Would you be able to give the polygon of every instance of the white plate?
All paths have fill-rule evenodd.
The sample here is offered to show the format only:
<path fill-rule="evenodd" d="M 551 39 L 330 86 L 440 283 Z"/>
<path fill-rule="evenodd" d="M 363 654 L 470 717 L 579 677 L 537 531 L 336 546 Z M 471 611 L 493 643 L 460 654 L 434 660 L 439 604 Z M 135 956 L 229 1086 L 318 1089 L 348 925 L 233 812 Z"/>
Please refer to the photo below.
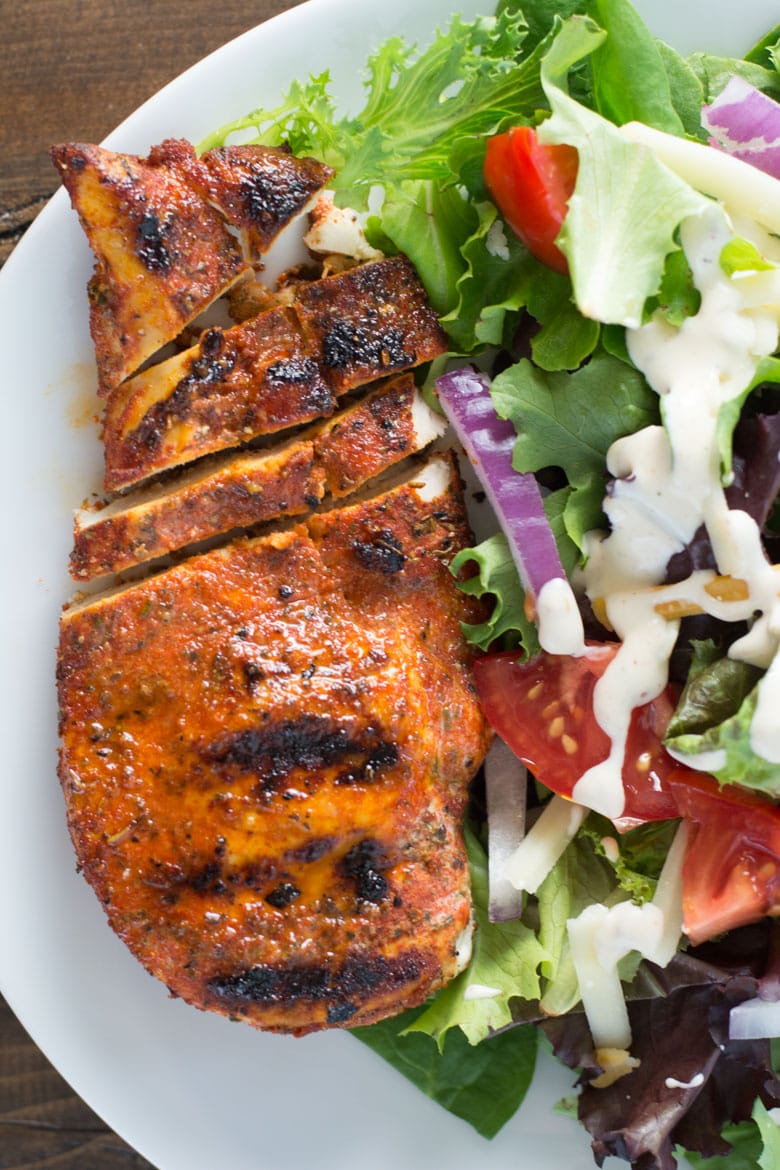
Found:
<path fill-rule="evenodd" d="M 491 1144 L 433 1103 L 347 1034 L 331 1033 L 301 1040 L 265 1035 L 173 1002 L 113 936 L 88 885 L 76 875 L 56 774 L 55 650 L 59 607 L 72 590 L 66 573 L 72 509 L 99 483 L 100 453 L 95 424 L 94 372 L 87 326 L 85 288 L 92 262 L 74 215 L 61 191 L 31 228 L 0 275 L 0 371 L 4 393 L 3 491 L 4 507 L 2 737 L 4 765 L 0 779 L 0 989 L 37 1043 L 80 1095 L 120 1134 L 161 1170 L 433 1170 L 518 1170 L 591 1170 L 588 1139 L 576 1124 L 552 1113 L 552 1104 L 572 1086 L 569 1073 L 544 1059 L 530 1097 L 513 1120 Z M 180 77 L 129 118 L 108 140 L 116 148 L 142 152 L 167 135 L 197 140 L 225 121 L 274 100 L 291 79 L 330 68 L 342 101 L 358 98 L 357 72 L 370 48 L 395 32 L 424 42 L 436 25 L 445 23 L 456 0 L 312 0 L 243 35 Z M 744 50 L 778 18 L 775 0 L 643 0 L 653 29 L 685 51 L 698 47 L 725 53 Z M 489 5 L 469 0 L 458 7 L 466 18 Z"/>

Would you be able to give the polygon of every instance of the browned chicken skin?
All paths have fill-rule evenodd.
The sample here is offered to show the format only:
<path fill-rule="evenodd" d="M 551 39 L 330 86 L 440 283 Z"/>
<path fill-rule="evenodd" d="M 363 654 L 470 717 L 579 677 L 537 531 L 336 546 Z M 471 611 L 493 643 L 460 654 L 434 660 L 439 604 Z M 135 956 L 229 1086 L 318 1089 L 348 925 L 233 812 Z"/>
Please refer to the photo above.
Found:
<path fill-rule="evenodd" d="M 437 457 L 412 479 L 384 496 L 314 517 L 303 526 L 201 555 L 155 577 L 63 614 L 58 671 L 62 739 L 60 773 L 78 860 L 116 931 L 147 968 L 187 1001 L 268 1029 L 298 1033 L 329 1026 L 365 1024 L 421 1002 L 454 974 L 470 915 L 469 879 L 460 829 L 468 782 L 484 757 L 489 733 L 472 689 L 470 657 L 459 623 L 475 619 L 474 601 L 458 590 L 445 563 L 469 538 L 458 482 L 445 458 Z"/>

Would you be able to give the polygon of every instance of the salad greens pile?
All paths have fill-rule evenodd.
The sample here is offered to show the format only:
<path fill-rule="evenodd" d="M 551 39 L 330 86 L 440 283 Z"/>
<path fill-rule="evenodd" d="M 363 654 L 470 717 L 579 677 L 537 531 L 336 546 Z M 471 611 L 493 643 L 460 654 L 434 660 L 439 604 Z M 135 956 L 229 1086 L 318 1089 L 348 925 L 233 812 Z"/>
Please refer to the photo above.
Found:
<path fill-rule="evenodd" d="M 448 334 L 452 358 L 492 362 L 494 409 L 517 428 L 514 468 L 537 474 L 546 489 L 544 505 L 567 574 L 586 556 L 585 534 L 603 526 L 607 450 L 618 438 L 662 421 L 658 398 L 629 359 L 624 332 L 656 314 L 675 327 L 698 309 L 698 295 L 678 237 L 680 220 L 700 209 L 705 198 L 616 129 L 629 121 L 704 144 L 701 110 L 736 75 L 766 94 L 780 97 L 780 26 L 742 59 L 679 54 L 653 37 L 627 0 L 500 0 L 495 14 L 466 22 L 456 16 L 422 52 L 393 37 L 368 60 L 365 105 L 358 113 L 340 114 L 326 73 L 294 84 L 278 108 L 254 112 L 214 133 L 202 146 L 211 148 L 234 135 L 316 156 L 333 167 L 335 201 L 364 213 L 368 240 L 387 253 L 404 252 L 412 260 Z M 588 905 L 651 901 L 676 825 L 666 820 L 632 829 L 611 850 L 612 824 L 592 813 L 516 921 L 488 921 L 485 835 L 476 792 L 468 840 L 477 927 L 471 965 L 423 1009 L 354 1032 L 448 1109 L 491 1137 L 516 1110 L 531 1080 L 538 1036 L 545 1034 L 559 1057 L 581 1073 L 578 1113 L 592 1135 L 597 1160 L 615 1152 L 646 1170 L 671 1167 L 680 1150 L 701 1170 L 780 1167 L 780 1131 L 769 1111 L 780 1104 L 768 1041 L 734 1041 L 728 1035 L 728 1009 L 779 973 L 778 928 L 767 922 L 733 931 L 718 942 L 680 952 L 663 971 L 630 954 L 622 963 L 639 1068 L 614 1088 L 593 1088 L 593 1056 L 565 924 Z M 717 627 L 705 620 L 696 625 L 678 675 L 685 684 L 666 741 L 683 753 L 725 751 L 722 780 L 737 780 L 780 798 L 780 765 L 758 765 L 748 737 L 760 670 L 727 657 Z M 580 150 L 579 176 L 560 240 L 569 260 L 569 275 L 551 272 L 507 228 L 486 190 L 483 169 L 487 138 L 517 125 L 537 126 L 543 142 L 571 144 Z M 744 507 L 770 534 L 779 534 L 780 360 L 768 358 L 734 410 L 722 412 L 719 438 L 731 507 Z M 480 649 L 507 647 L 532 656 L 540 646 L 505 539 L 500 533 L 459 554 L 452 571 L 471 570 L 462 588 L 490 600 L 488 619 L 465 632 Z M 682 1051 L 709 1076 L 701 1092 L 669 1090 L 670 1057 Z M 705 537 L 669 564 L 679 580 L 708 561 Z M 737 241 L 725 259 L 735 272 L 766 264 L 748 241 Z M 739 413 L 749 394 L 753 405 L 746 418 Z M 444 366 L 435 362 L 428 385 Z"/>

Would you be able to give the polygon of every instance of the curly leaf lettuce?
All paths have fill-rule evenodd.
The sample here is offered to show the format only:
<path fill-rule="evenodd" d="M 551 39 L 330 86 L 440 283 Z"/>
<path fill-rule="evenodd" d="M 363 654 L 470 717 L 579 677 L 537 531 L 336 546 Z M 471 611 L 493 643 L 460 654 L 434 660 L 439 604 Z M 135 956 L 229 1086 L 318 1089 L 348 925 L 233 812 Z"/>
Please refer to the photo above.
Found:
<path fill-rule="evenodd" d="M 461 550 L 451 562 L 451 570 L 458 578 L 470 565 L 472 573 L 459 581 L 459 587 L 469 595 L 493 599 L 493 607 L 489 617 L 481 624 L 463 624 L 462 628 L 469 641 L 485 650 L 501 645 L 505 649 L 517 649 L 530 657 L 540 651 L 537 624 L 528 617 L 525 606 L 525 595 L 507 539 L 502 533 L 497 533 L 474 547 Z M 566 534 L 564 516 L 571 489 L 566 487 L 550 493 L 544 497 L 544 509 L 556 542 L 563 567 L 567 575 L 572 572 L 579 560 L 578 549 Z"/>
<path fill-rule="evenodd" d="M 498 415 L 511 420 L 519 433 L 513 456 L 513 465 L 520 472 L 538 472 L 551 467 L 563 469 L 571 489 L 563 514 L 566 534 L 582 550 L 585 533 L 602 525 L 602 502 L 605 490 L 606 452 L 615 439 L 658 421 L 658 400 L 637 370 L 603 351 L 597 351 L 588 363 L 573 373 L 543 373 L 525 359 L 496 377 L 490 390 Z"/>
<path fill-rule="evenodd" d="M 355 115 L 341 115 L 332 94 L 327 72 L 293 85 L 278 108 L 257 110 L 220 128 L 200 145 L 204 148 L 220 145 L 232 136 L 273 145 L 288 143 L 296 154 L 313 154 L 337 171 L 332 184 L 339 202 L 365 211 L 371 189 L 376 183 L 394 187 L 405 181 L 431 179 L 447 183 L 457 180 L 449 165 L 449 154 L 464 141 L 494 133 L 513 123 L 528 121 L 544 101 L 540 78 L 540 61 L 545 48 L 538 44 L 527 55 L 523 49 L 527 26 L 522 12 L 518 10 L 465 22 L 456 16 L 421 53 L 397 36 L 387 41 L 368 59 L 364 107 Z"/>
<path fill-rule="evenodd" d="M 470 642 L 485 650 L 499 642 L 507 649 L 521 646 L 529 657 L 540 651 L 536 624 L 525 614 L 525 597 L 511 550 L 505 536 L 499 532 L 475 547 L 461 550 L 449 565 L 453 574 L 459 575 L 466 566 L 472 566 L 477 570 L 459 583 L 462 591 L 472 596 L 493 598 L 493 606 L 490 616 L 481 624 L 463 624 L 463 631 Z"/>

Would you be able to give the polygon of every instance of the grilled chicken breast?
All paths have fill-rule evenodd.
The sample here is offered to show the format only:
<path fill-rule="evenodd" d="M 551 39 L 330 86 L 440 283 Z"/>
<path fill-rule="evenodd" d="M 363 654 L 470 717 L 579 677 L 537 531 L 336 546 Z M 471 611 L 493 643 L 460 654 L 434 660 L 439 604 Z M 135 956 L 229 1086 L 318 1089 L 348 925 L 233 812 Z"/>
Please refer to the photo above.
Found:
<path fill-rule="evenodd" d="M 342 497 L 442 435 L 444 421 L 423 402 L 410 374 L 402 374 L 382 383 L 355 404 L 271 450 L 236 452 L 193 469 L 175 481 L 126 498 L 121 497 L 99 508 L 75 513 L 71 575 L 79 581 L 119 571 L 237 528 L 253 526 L 276 518 L 309 512 L 327 496 Z"/>
<path fill-rule="evenodd" d="M 421 1002 L 455 973 L 470 917 L 469 880 L 460 827 L 468 782 L 484 757 L 489 733 L 472 689 L 470 655 L 459 624 L 476 619 L 475 602 L 456 588 L 446 562 L 469 538 L 457 476 L 449 459 L 438 457 L 386 495 L 314 516 L 303 525 L 200 555 L 156 576 L 64 612 L 58 664 L 61 735 L 60 774 L 78 863 L 106 909 L 111 925 L 148 970 L 190 1003 L 269 1029 L 300 1034 L 329 1026 L 365 1024 Z"/>
<path fill-rule="evenodd" d="M 228 174 L 222 152 L 213 152 L 205 162 L 197 158 L 189 142 L 169 139 L 152 149 L 147 158 L 113 152 L 90 144 L 61 144 L 50 152 L 96 257 L 96 270 L 89 284 L 90 326 L 96 353 L 100 394 L 107 395 L 228 289 L 327 181 L 332 171 L 313 160 L 297 160 L 287 152 L 265 147 L 234 147 L 234 172 Z M 247 256 L 227 223 L 235 224 L 251 245 Z"/>
<path fill-rule="evenodd" d="M 108 491 L 124 489 L 160 472 L 210 453 L 332 414 L 339 396 L 381 377 L 416 366 L 447 351 L 446 338 L 410 262 L 403 255 L 369 263 L 318 281 L 297 284 L 289 305 L 279 305 L 228 329 L 213 327 L 205 331 L 196 345 L 137 374 L 112 395 L 106 407 L 103 432 L 106 465 L 104 486 Z"/>

